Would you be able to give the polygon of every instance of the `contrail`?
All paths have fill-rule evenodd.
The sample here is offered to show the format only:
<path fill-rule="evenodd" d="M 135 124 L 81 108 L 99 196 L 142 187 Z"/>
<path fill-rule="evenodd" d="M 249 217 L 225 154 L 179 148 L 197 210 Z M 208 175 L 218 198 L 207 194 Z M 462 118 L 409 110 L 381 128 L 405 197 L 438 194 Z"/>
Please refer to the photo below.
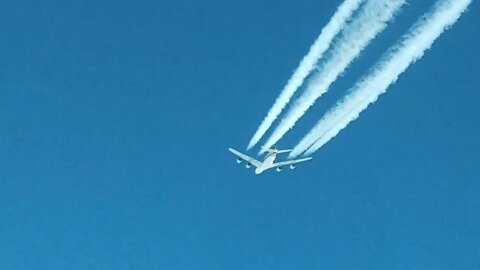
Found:
<path fill-rule="evenodd" d="M 419 60 L 424 54 L 433 44 L 436 39 L 448 28 L 454 24 L 468 7 L 472 0 L 442 0 L 436 4 L 431 11 L 419 19 L 416 23 L 402 39 L 399 43 L 392 48 L 379 62 L 370 74 L 363 78 L 351 89 L 349 94 L 337 105 L 327 113 L 305 137 L 301 141 L 290 154 L 290 157 L 295 157 L 307 150 L 305 154 L 310 155 L 316 151 L 335 136 L 351 122 L 358 118 L 359 114 L 371 104 L 375 102 L 381 94 L 385 93 L 388 88 L 391 84 L 395 83 L 398 78 L 409 66 Z"/>
<path fill-rule="evenodd" d="M 302 60 L 292 76 L 282 90 L 280 95 L 276 100 L 274 104 L 251 139 L 247 148 L 250 149 L 255 146 L 276 119 L 283 109 L 288 103 L 295 92 L 303 83 L 308 74 L 314 69 L 315 65 L 329 47 L 333 39 L 345 25 L 348 20 L 352 15 L 365 0 L 345 0 L 339 7 L 327 25 L 322 29 L 321 33 Z"/>
<path fill-rule="evenodd" d="M 264 146 L 265 148 L 269 148 L 282 138 L 284 134 L 288 132 L 303 115 L 315 102 L 318 98 L 328 91 L 329 87 L 338 77 L 360 54 L 366 47 L 379 33 L 385 29 L 389 21 L 391 21 L 406 1 L 407 0 L 369 0 L 354 21 L 344 29 L 342 38 L 333 46 L 331 58 L 326 61 L 309 83 L 304 93 L 296 101 L 270 137 Z M 263 153 L 263 150 L 259 152 Z"/>

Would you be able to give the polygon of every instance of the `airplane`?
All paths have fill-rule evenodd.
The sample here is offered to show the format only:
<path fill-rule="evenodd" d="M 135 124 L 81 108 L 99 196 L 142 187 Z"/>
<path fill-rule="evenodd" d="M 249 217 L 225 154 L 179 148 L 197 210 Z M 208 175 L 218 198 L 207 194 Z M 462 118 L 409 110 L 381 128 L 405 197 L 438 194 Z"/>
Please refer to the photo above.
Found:
<path fill-rule="evenodd" d="M 236 150 L 232 148 L 227 149 L 232 153 L 237 156 L 237 163 L 241 163 L 242 161 L 246 161 L 246 168 L 250 168 L 252 166 L 256 166 L 255 174 L 259 174 L 269 169 L 274 168 L 279 172 L 281 171 L 283 166 L 288 166 L 289 164 L 290 169 L 295 169 L 295 165 L 298 163 L 310 160 L 313 158 L 311 157 L 293 160 L 288 160 L 276 163 L 274 162 L 276 158 L 277 154 L 285 153 L 293 151 L 292 149 L 284 150 L 279 150 L 274 148 L 272 149 L 267 149 L 267 154 L 263 162 L 257 160 Z"/>

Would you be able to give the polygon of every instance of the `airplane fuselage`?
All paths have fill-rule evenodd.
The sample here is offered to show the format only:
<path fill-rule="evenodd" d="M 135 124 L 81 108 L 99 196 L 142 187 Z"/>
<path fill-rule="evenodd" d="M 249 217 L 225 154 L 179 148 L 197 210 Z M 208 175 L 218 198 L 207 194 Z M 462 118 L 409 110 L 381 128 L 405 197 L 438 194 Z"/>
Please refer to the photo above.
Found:
<path fill-rule="evenodd" d="M 258 174 L 259 174 L 268 169 L 273 167 L 274 162 L 276 158 L 277 153 L 275 152 L 273 152 L 268 154 L 260 166 L 255 169 L 255 173 Z"/>

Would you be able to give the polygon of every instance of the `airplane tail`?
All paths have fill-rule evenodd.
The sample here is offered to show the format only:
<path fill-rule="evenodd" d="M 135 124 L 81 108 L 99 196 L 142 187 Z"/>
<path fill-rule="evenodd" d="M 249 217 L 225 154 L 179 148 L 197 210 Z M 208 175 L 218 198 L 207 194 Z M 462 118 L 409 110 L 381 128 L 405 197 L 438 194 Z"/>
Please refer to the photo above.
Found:
<path fill-rule="evenodd" d="M 278 153 L 276 154 L 287 153 L 293 151 L 293 149 L 288 149 L 282 150 L 276 149 L 275 147 L 273 148 L 265 149 L 266 152 L 271 153 Z"/>
<path fill-rule="evenodd" d="M 294 149 L 287 149 L 283 150 L 277 150 L 277 153 L 281 154 L 282 153 L 287 153 L 292 151 Z"/>

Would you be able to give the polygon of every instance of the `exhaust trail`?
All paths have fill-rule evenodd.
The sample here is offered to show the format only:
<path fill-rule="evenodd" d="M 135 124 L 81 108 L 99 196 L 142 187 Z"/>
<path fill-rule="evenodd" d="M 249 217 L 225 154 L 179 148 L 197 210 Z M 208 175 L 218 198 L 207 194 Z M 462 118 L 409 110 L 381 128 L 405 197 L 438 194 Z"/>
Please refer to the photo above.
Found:
<path fill-rule="evenodd" d="M 291 158 L 299 155 L 306 150 L 305 155 L 311 155 L 334 137 L 351 122 L 358 118 L 359 114 L 371 104 L 375 102 L 381 94 L 385 93 L 389 86 L 397 81 L 398 77 L 412 64 L 419 60 L 441 34 L 455 23 L 466 10 L 473 0 L 441 0 L 435 4 L 431 11 L 420 18 L 404 37 L 378 62 L 371 73 L 362 79 L 353 87 L 348 95 L 337 105 L 327 113 L 305 137 L 300 142 L 290 154 Z"/>
<path fill-rule="evenodd" d="M 369 0 L 363 7 L 359 14 L 350 25 L 344 29 L 342 38 L 333 46 L 331 58 L 326 61 L 308 84 L 304 93 L 298 98 L 267 141 L 264 147 L 269 148 L 281 139 L 287 133 L 315 102 L 317 99 L 327 92 L 330 86 L 360 54 L 375 37 L 386 28 L 389 23 L 407 0 Z"/>
<path fill-rule="evenodd" d="M 249 143 L 247 149 L 250 149 L 256 145 L 277 118 L 288 103 L 296 91 L 303 83 L 305 79 L 311 72 L 314 68 L 316 63 L 321 59 L 324 53 L 329 47 L 333 39 L 341 30 L 345 26 L 347 21 L 365 0 L 345 0 L 339 7 L 329 22 L 322 30 L 320 34 L 310 49 L 307 55 L 305 55 L 297 68 L 282 90 L 281 93 L 255 133 Z"/>

